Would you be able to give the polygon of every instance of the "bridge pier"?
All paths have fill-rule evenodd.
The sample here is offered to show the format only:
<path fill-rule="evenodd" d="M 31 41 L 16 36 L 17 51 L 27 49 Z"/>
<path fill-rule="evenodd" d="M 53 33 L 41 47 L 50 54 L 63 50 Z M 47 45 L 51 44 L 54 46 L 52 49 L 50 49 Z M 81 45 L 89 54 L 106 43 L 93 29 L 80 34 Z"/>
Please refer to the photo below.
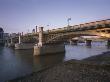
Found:
<path fill-rule="evenodd" d="M 78 40 L 70 40 L 70 44 L 77 45 L 78 44 Z"/>
<path fill-rule="evenodd" d="M 19 32 L 19 36 L 18 39 L 19 37 L 19 42 L 15 44 L 15 49 L 18 50 L 24 50 L 29 49 L 33 49 L 33 48 L 35 44 L 36 43 L 22 43 L 21 34 Z"/>
<path fill-rule="evenodd" d="M 43 27 L 39 27 L 39 41 L 38 45 L 40 46 L 44 46 L 43 45 L 45 41 L 44 40 L 43 30 Z"/>
<path fill-rule="evenodd" d="M 86 40 L 85 43 L 86 41 L 86 46 L 91 46 L 91 44 L 92 40 Z"/>
<path fill-rule="evenodd" d="M 8 47 L 14 47 L 14 45 L 13 38 L 11 36 L 11 41 L 12 42 L 8 43 Z"/>
<path fill-rule="evenodd" d="M 107 42 L 107 46 L 110 47 L 110 39 L 108 39 Z"/>
<path fill-rule="evenodd" d="M 11 44 L 13 44 L 13 38 L 11 38 Z"/>
<path fill-rule="evenodd" d="M 45 38 L 43 35 L 43 27 L 39 27 L 39 43 L 34 46 L 34 55 L 38 56 L 39 55 L 51 54 L 58 53 L 65 52 L 65 48 L 64 44 L 59 45 L 61 44 L 56 45 L 58 44 L 45 44 L 44 38 Z"/>
<path fill-rule="evenodd" d="M 21 34 L 19 34 L 19 45 L 21 42 Z"/>

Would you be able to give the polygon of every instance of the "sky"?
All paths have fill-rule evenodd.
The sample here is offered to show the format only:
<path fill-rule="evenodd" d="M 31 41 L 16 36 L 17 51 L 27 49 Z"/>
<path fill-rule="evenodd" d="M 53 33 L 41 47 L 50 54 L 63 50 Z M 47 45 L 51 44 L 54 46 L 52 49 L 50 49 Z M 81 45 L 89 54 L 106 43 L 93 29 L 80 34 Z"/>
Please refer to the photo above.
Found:
<path fill-rule="evenodd" d="M 24 32 L 31 32 L 35 27 L 36 26 L 40 27 L 43 26 L 44 28 L 44 30 L 56 28 L 60 28 L 68 25 L 67 20 L 69 18 L 71 18 L 70 25 L 74 25 L 84 23 L 98 20 L 109 19 L 110 17 L 110 0 L 0 0 L 0 27 L 2 27 L 3 28 L 5 32 L 11 33 Z"/>

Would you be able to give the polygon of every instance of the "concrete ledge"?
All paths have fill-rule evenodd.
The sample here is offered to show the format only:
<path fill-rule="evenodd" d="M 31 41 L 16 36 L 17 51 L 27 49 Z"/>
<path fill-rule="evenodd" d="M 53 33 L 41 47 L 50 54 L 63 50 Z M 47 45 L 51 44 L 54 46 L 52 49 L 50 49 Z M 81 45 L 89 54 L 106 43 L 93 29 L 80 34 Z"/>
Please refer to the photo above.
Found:
<path fill-rule="evenodd" d="M 92 63 L 89 60 L 85 62 L 82 59 L 81 61 L 75 60 L 70 60 L 62 63 L 60 63 L 56 65 L 51 66 L 53 67 L 49 67 L 45 69 L 43 69 L 37 72 L 35 72 L 29 75 L 23 77 L 17 78 L 13 80 L 7 81 L 8 82 L 110 82 L 110 66 L 105 64 L 104 65 L 96 64 L 96 62 Z"/>
<path fill-rule="evenodd" d="M 21 44 L 18 43 L 16 44 L 15 45 L 15 49 L 20 49 L 18 50 L 23 49 L 33 49 L 35 44 L 33 43 L 19 43 Z"/>
<path fill-rule="evenodd" d="M 65 52 L 65 45 L 63 44 L 59 44 L 61 45 L 45 45 L 41 46 L 35 45 L 34 48 L 34 55 L 40 55 L 51 54 L 58 53 Z"/>
<path fill-rule="evenodd" d="M 7 46 L 10 47 L 15 47 L 15 44 L 13 43 L 8 43 Z"/>

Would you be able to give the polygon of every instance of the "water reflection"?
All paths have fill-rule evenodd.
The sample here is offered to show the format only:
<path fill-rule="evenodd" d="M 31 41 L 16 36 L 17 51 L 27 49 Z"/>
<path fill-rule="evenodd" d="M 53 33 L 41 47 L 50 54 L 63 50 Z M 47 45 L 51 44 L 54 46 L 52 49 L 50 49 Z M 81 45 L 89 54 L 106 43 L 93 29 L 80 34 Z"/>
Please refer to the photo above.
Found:
<path fill-rule="evenodd" d="M 24 75 L 32 73 L 33 71 L 37 71 L 49 66 L 53 65 L 57 63 L 62 63 L 60 62 L 66 61 L 72 59 L 76 59 L 80 60 L 91 56 L 101 54 L 103 52 L 110 51 L 110 48 L 107 48 L 106 43 L 104 42 L 92 42 L 92 46 L 90 47 L 85 46 L 85 44 L 83 43 L 78 44 L 77 46 L 71 45 L 67 45 L 65 46 L 66 50 L 66 52 L 61 54 L 54 54 L 42 56 L 33 56 L 33 50 L 16 50 L 9 48 L 4 47 L 0 47 L 0 82 L 2 82 L 6 80 L 15 79 L 13 78 L 24 76 Z"/>
<path fill-rule="evenodd" d="M 60 53 L 62 54 L 53 54 L 45 56 L 34 56 L 34 60 L 33 58 L 34 64 L 34 71 L 37 71 L 41 69 L 42 68 L 43 68 L 56 64 L 60 62 L 63 62 L 64 60 L 65 53 Z"/>
<path fill-rule="evenodd" d="M 15 54 L 18 60 L 23 63 L 25 64 L 26 63 L 30 65 L 34 64 L 33 63 L 33 57 L 32 53 L 33 55 L 33 50 L 15 50 Z"/>
<path fill-rule="evenodd" d="M 31 54 L 26 54 L 26 53 L 24 50 L 22 53 L 22 50 L 19 54 L 19 52 L 9 48 L 5 48 L 4 46 L 3 50 L 1 50 L 0 49 L 0 53 L 2 51 L 2 52 L 0 55 L 0 82 L 11 79 L 26 75 L 26 74 L 30 74 L 32 72 L 33 60 L 31 56 L 33 55 Z"/>
<path fill-rule="evenodd" d="M 85 46 L 85 43 L 81 43 L 76 46 L 72 45 L 66 45 L 65 49 L 66 48 L 65 58 L 63 59 L 66 61 L 71 59 L 75 59 L 80 60 L 88 57 L 92 57 L 90 56 L 101 54 L 103 52 L 110 51 L 110 48 L 107 47 L 105 42 L 92 42 L 92 46 Z"/>

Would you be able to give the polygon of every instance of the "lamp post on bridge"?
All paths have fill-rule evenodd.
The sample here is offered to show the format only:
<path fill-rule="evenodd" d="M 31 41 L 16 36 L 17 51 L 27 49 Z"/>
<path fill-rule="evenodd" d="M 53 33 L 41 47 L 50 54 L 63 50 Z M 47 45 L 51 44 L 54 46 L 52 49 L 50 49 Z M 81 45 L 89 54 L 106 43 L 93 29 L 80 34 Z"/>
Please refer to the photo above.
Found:
<path fill-rule="evenodd" d="M 37 25 L 35 30 L 36 32 L 37 34 Z"/>
<path fill-rule="evenodd" d="M 49 32 L 49 25 L 46 25 L 47 29 L 46 28 L 48 34 Z"/>
<path fill-rule="evenodd" d="M 70 25 L 69 25 L 71 18 L 68 18 L 67 20 L 68 24 L 68 28 Z"/>

